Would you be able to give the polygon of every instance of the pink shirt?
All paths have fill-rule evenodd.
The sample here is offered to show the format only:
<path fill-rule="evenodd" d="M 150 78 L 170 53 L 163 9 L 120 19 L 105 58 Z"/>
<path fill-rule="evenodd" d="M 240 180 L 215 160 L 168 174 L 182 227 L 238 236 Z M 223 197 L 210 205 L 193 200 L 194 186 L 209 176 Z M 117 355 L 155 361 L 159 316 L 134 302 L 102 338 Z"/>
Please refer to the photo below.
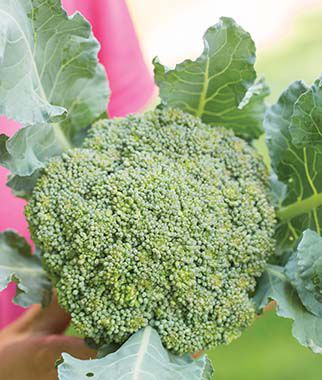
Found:
<path fill-rule="evenodd" d="M 106 68 L 112 93 L 108 109 L 110 116 L 121 116 L 138 111 L 143 108 L 154 92 L 154 84 L 151 76 L 146 67 L 129 13 L 124 0 L 62 0 L 65 8 L 69 14 L 79 11 L 91 22 L 95 36 L 101 42 L 100 60 Z M 5 185 L 8 173 L 6 169 L 0 168 L 0 231 L 9 228 L 14 229 L 29 239 L 29 234 L 23 211 L 25 202 L 13 196 L 10 191 Z M 23 310 L 10 302 L 15 290 L 14 286 L 10 285 L 8 289 L 0 294 L 0 329 L 20 315 Z M 19 128 L 18 124 L 0 116 L 0 132 L 11 136 Z"/>

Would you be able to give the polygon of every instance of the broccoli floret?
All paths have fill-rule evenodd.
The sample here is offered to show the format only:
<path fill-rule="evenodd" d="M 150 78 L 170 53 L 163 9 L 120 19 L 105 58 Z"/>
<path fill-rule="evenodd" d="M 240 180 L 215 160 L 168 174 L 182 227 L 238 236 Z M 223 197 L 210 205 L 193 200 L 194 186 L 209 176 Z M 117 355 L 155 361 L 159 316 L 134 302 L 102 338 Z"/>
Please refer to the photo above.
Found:
<path fill-rule="evenodd" d="M 100 121 L 93 126 L 81 149 L 74 149 L 50 161 L 38 181 L 26 211 L 32 237 L 41 249 L 46 269 L 55 283 L 61 305 L 70 312 L 75 326 L 79 332 L 99 343 L 112 342 L 124 342 L 130 335 L 147 324 L 157 329 L 165 346 L 176 353 L 191 353 L 229 342 L 251 324 L 255 315 L 254 306 L 249 297 L 254 288 L 256 279 L 263 271 L 266 261 L 273 250 L 274 210 L 269 197 L 267 170 L 255 149 L 226 129 L 207 126 L 198 119 L 177 110 L 168 109 L 120 119 Z"/>

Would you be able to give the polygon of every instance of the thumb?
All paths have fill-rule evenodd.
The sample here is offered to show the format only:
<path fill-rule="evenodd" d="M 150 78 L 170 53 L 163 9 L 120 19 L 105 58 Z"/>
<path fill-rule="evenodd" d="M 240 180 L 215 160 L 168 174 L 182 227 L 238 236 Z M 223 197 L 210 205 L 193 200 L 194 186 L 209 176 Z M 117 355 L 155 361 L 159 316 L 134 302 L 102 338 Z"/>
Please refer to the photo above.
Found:
<path fill-rule="evenodd" d="M 56 360 L 60 357 L 63 352 L 65 352 L 79 359 L 84 359 L 95 358 L 97 354 L 95 350 L 89 348 L 85 343 L 83 339 L 79 338 L 65 336 L 59 335 L 51 335 L 53 336 L 42 337 L 43 343 L 43 347 L 46 347 L 45 352 L 49 355 Z"/>

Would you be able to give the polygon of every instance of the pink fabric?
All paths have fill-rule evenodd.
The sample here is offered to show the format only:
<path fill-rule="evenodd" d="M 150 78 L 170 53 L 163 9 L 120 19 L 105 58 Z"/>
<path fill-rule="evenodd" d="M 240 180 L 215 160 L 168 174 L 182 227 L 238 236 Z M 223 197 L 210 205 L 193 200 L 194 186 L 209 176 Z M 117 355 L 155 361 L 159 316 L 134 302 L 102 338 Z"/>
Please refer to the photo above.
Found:
<path fill-rule="evenodd" d="M 142 109 L 151 96 L 154 90 L 153 81 L 144 62 L 140 48 L 131 19 L 124 0 L 62 0 L 65 8 L 70 15 L 78 9 L 91 23 L 95 35 L 101 43 L 100 60 L 106 68 L 112 93 L 108 111 L 111 116 L 122 116 Z M 14 229 L 29 239 L 29 234 L 23 212 L 25 202 L 14 197 L 5 185 L 8 173 L 5 169 L 0 168 L 0 231 L 9 228 Z M 20 315 L 23 310 L 10 302 L 15 290 L 14 286 L 11 284 L 8 289 L 0 294 L 0 329 Z M 11 135 L 19 128 L 18 124 L 0 116 L 0 133 Z"/>
<path fill-rule="evenodd" d="M 92 25 L 94 34 L 101 43 L 101 50 L 99 56 L 101 62 L 105 65 L 113 94 L 109 106 L 109 114 L 112 116 L 122 116 L 140 110 L 150 97 L 154 89 L 154 84 L 152 78 L 148 73 L 142 55 L 132 22 L 124 0 L 66 0 L 62 2 L 69 14 L 78 10 L 85 15 Z"/>
<path fill-rule="evenodd" d="M 0 200 L 1 204 L 0 209 L 0 231 L 7 229 L 13 229 L 29 239 L 29 235 L 26 221 L 24 217 L 23 210 L 25 204 L 24 200 L 13 197 L 9 188 L 5 186 L 9 172 L 3 168 L 0 167 Z M 0 294 L 0 328 L 2 328 L 20 315 L 23 310 L 10 302 L 15 292 L 15 287 L 12 283 L 7 289 Z M 19 129 L 19 124 L 12 121 L 7 121 L 4 117 L 0 117 L 0 132 L 9 135 L 11 135 Z"/>

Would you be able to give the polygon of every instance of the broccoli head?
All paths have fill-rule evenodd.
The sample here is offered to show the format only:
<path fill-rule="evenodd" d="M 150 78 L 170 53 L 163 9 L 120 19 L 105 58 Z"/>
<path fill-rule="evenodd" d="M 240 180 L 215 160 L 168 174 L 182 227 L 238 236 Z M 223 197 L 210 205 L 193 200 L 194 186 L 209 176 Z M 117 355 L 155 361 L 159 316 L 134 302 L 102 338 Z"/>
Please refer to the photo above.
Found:
<path fill-rule="evenodd" d="M 267 170 L 253 147 L 224 128 L 205 125 L 198 119 L 174 109 L 166 109 L 120 119 L 100 121 L 92 127 L 82 147 L 70 150 L 49 162 L 38 181 L 26 211 L 32 237 L 42 252 L 45 267 L 55 284 L 61 305 L 70 313 L 75 326 L 79 332 L 99 343 L 114 342 L 122 343 L 133 333 L 147 325 L 154 326 L 166 347 L 176 353 L 191 353 L 224 343 L 228 343 L 253 322 L 255 311 L 250 295 L 274 246 L 274 209 L 270 201 Z"/>

